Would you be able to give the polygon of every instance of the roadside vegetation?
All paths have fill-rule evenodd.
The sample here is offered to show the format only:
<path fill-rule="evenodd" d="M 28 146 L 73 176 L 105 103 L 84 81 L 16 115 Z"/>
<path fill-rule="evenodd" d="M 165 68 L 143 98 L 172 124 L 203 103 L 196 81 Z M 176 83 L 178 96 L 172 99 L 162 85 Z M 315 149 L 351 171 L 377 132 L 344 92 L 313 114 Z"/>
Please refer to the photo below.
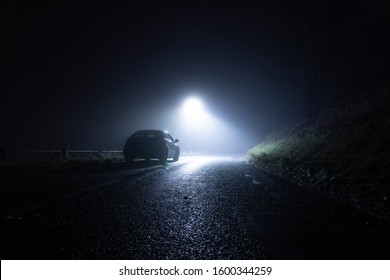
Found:
<path fill-rule="evenodd" d="M 349 201 L 358 207 L 373 214 L 390 220 L 390 147 L 390 86 L 387 84 L 371 88 L 338 106 L 327 110 L 312 118 L 304 120 L 294 126 L 279 130 L 270 135 L 261 143 L 251 149 L 247 153 L 248 160 L 255 166 L 294 182 L 320 191 L 330 195 L 335 198 Z"/>

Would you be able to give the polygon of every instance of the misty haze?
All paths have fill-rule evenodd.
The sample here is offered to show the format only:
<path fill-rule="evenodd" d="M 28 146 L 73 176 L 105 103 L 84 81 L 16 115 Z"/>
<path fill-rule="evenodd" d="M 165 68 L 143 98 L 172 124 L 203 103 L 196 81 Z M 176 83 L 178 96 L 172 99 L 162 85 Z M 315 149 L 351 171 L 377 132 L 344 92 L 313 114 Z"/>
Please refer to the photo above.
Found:
<path fill-rule="evenodd" d="M 386 259 L 390 257 L 389 165 L 390 27 L 390 6 L 388 1 L 276 1 L 256 1 L 252 4 L 196 2 L 145 4 L 136 2 L 97 4 L 17 1 L 5 5 L 6 23 L 4 27 L 4 74 L 2 86 L 0 136 L 1 259 Z"/>

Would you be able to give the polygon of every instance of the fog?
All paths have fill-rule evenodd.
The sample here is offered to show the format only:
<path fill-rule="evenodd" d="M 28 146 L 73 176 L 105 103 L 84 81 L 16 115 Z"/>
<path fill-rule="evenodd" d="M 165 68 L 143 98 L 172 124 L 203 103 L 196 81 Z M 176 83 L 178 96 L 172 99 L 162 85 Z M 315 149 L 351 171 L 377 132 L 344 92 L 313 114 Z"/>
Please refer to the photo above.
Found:
<path fill-rule="evenodd" d="M 137 3 L 128 3 L 122 6 L 94 6 L 53 3 L 37 5 L 22 1 L 5 7 L 8 25 L 5 34 L 5 82 L 2 86 L 1 134 L 0 146 L 7 148 L 29 148 L 40 149 L 55 148 L 122 149 L 127 137 L 137 130 L 150 128 L 168 130 L 186 152 L 227 153 L 242 153 L 261 141 L 272 131 L 291 124 L 332 104 L 336 104 L 356 91 L 388 74 L 389 25 L 387 1 L 375 1 L 368 6 L 362 3 L 343 1 L 332 6 L 322 2 L 303 1 L 294 4 L 289 1 L 261 1 L 249 6 L 230 4 L 220 5 L 200 2 L 175 5 L 162 4 L 151 7 Z M 200 110 L 183 109 L 184 100 L 194 95 L 202 101 L 203 106 Z"/>

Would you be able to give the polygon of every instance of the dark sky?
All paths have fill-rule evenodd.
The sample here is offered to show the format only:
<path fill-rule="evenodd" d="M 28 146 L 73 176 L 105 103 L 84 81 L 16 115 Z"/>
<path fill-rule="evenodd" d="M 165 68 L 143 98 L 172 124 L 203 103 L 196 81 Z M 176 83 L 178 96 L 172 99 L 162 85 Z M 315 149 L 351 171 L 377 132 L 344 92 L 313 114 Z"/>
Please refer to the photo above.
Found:
<path fill-rule="evenodd" d="M 390 13 L 388 1 L 274 1 L 245 4 L 241 1 L 213 4 L 208 1 L 183 2 L 178 4 L 130 1 L 118 5 L 109 1 L 103 4 L 93 3 L 88 4 L 51 1 L 43 2 L 22 1 L 3 7 L 6 15 L 3 33 L 5 78 L 2 88 L 1 133 L 0 144 L 8 148 L 55 148 L 59 147 L 121 149 L 126 138 L 137 129 L 150 128 L 168 129 L 187 149 L 192 137 L 199 144 L 196 149 L 211 152 L 242 152 L 261 141 L 269 132 L 340 100 L 369 84 L 380 81 L 389 76 L 389 23 Z M 192 135 L 184 135 L 182 119 L 179 109 L 186 97 L 194 94 L 201 98 L 208 110 L 225 128 L 220 130 L 216 127 L 193 130 Z"/>

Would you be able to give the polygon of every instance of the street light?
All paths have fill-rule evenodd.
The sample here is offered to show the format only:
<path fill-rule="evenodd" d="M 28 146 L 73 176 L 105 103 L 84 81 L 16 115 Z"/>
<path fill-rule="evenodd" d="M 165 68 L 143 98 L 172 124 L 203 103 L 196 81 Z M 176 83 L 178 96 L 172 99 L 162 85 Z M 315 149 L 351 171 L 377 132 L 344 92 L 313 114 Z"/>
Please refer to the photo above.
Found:
<path fill-rule="evenodd" d="M 186 99 L 183 105 L 183 110 L 187 115 L 192 116 L 199 113 L 203 114 L 204 112 L 204 107 L 203 103 L 199 98 L 195 97 L 188 97 L 190 98 Z"/>
<path fill-rule="evenodd" d="M 202 99 L 195 95 L 191 95 L 184 99 L 180 107 L 179 118 L 181 139 L 182 138 L 181 144 L 183 148 L 183 151 L 187 151 L 190 153 L 218 153 L 222 151 L 229 150 L 238 143 L 233 140 L 237 138 L 237 133 L 232 127 L 221 119 L 213 112 L 208 108 L 206 103 Z"/>
<path fill-rule="evenodd" d="M 207 111 L 202 100 L 196 96 L 192 96 L 187 98 L 184 102 L 182 106 L 182 112 L 181 114 L 183 119 L 187 125 L 191 130 L 198 130 L 207 128 L 207 123 L 209 123 L 212 117 Z"/>

